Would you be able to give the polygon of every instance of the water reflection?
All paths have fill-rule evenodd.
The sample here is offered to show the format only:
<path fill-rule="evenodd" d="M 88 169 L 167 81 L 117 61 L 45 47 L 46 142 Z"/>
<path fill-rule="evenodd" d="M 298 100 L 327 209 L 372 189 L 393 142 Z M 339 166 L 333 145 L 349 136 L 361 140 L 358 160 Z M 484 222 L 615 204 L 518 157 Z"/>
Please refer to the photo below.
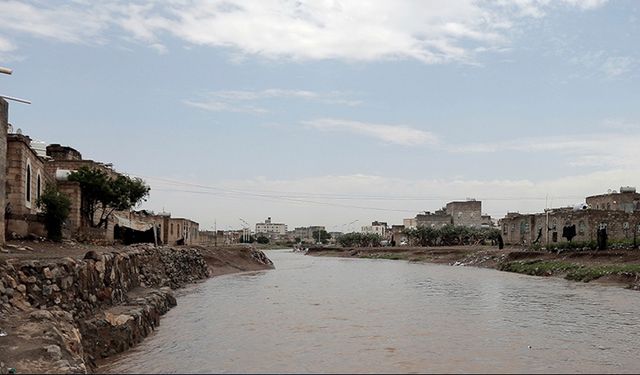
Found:
<path fill-rule="evenodd" d="M 638 372 L 640 364 L 633 351 L 640 342 L 639 293 L 623 289 L 526 276 L 474 268 L 416 264 L 397 261 L 314 258 L 283 251 L 273 251 L 268 253 L 277 270 L 217 277 L 181 293 L 177 306 L 163 318 L 159 330 L 134 350 L 121 356 L 102 370 L 110 372 L 234 372 L 247 373 L 426 372 Z"/>

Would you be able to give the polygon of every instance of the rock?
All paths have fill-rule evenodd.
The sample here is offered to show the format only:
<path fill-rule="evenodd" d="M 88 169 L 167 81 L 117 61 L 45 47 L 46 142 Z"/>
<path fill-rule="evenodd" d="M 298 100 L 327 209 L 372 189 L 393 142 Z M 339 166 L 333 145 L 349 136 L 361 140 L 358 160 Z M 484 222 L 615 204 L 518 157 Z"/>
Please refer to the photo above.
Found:
<path fill-rule="evenodd" d="M 97 270 L 100 274 L 104 274 L 105 270 L 105 266 L 104 262 L 100 261 L 97 261 L 95 264 L 96 272 Z"/>
<path fill-rule="evenodd" d="M 25 294 L 27 289 L 26 286 L 27 285 L 21 284 L 19 285 L 18 285 L 16 289 L 20 292 L 20 293 Z"/>
<path fill-rule="evenodd" d="M 11 305 L 23 311 L 27 311 L 31 308 L 31 304 L 23 299 L 22 297 L 18 298 L 15 297 L 10 300 Z"/>
<path fill-rule="evenodd" d="M 49 267 L 45 267 L 42 272 L 45 278 L 48 279 L 52 279 L 54 276 L 53 272 L 51 271 Z"/>
<path fill-rule="evenodd" d="M 62 288 L 64 290 L 68 289 L 72 286 L 74 281 L 72 276 L 68 276 L 64 278 L 63 278 L 60 283 L 60 288 Z"/>
<path fill-rule="evenodd" d="M 118 326 L 122 325 L 126 323 L 130 320 L 134 319 L 132 316 L 123 314 L 117 315 L 107 312 L 105 312 L 105 320 L 111 324 L 113 326 Z"/>
<path fill-rule="evenodd" d="M 34 276 L 29 276 L 28 278 L 27 276 L 26 283 L 31 284 L 33 284 L 37 282 L 37 278 Z"/>
<path fill-rule="evenodd" d="M 62 354 L 61 349 L 58 345 L 49 345 L 44 347 L 45 351 L 47 352 L 47 356 L 52 360 L 57 361 L 61 359 L 62 358 Z"/>
<path fill-rule="evenodd" d="M 95 251 L 91 250 L 86 253 L 85 254 L 83 259 L 88 260 L 100 261 L 100 255 Z"/>
<path fill-rule="evenodd" d="M 30 319 L 37 321 L 48 320 L 53 320 L 53 317 L 54 318 L 52 313 L 46 310 L 36 310 L 29 315 Z"/>
<path fill-rule="evenodd" d="M 46 297 L 47 296 L 51 295 L 53 291 L 53 288 L 49 285 L 44 285 L 42 291 L 42 295 Z M 55 286 L 57 286 L 56 284 Z"/>

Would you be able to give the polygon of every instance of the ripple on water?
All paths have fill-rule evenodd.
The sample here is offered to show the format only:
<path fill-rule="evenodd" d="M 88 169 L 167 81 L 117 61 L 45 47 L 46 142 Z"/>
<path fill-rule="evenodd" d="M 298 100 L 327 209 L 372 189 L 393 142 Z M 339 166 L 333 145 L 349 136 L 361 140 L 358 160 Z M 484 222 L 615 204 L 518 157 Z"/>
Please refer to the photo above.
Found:
<path fill-rule="evenodd" d="M 640 342 L 640 300 L 637 293 L 623 289 L 526 276 L 483 269 L 389 261 L 313 258 L 289 252 L 270 251 L 269 255 L 276 265 L 276 270 L 216 277 L 178 294 L 178 306 L 162 318 L 160 327 L 137 348 L 116 358 L 100 371 L 138 373 L 213 372 L 265 373 L 326 372 L 535 372 L 636 372 L 640 366 L 635 350 Z"/>

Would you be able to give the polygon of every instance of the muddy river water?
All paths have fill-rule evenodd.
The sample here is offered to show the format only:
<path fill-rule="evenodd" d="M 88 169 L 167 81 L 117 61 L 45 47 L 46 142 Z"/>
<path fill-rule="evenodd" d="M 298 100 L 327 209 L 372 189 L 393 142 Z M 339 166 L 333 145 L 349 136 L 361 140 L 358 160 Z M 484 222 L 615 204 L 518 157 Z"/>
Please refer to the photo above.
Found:
<path fill-rule="evenodd" d="M 163 317 L 157 331 L 134 349 L 116 358 L 100 370 L 105 372 L 146 373 L 260 373 L 483 372 L 616 372 L 640 372 L 640 293 L 615 287 L 571 282 L 555 278 L 541 278 L 477 268 L 427 264 L 414 264 L 402 261 L 326 258 L 310 257 L 284 250 L 266 252 L 276 266 L 275 270 L 217 277 L 178 292 L 178 305 Z"/>

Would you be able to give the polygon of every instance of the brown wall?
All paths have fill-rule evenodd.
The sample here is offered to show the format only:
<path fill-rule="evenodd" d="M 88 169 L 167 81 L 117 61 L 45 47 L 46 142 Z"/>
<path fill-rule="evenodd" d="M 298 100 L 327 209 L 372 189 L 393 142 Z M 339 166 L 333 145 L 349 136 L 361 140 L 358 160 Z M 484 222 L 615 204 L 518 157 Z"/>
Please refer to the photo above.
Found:
<path fill-rule="evenodd" d="M 7 141 L 8 111 L 8 103 L 2 98 L 0 98 L 0 172 L 4 172 L 6 169 Z M 1 176 L 0 181 L 0 214 L 2 218 L 2 225 L 0 225 L 0 246 L 4 245 L 5 241 L 5 224 L 4 209 L 6 205 L 6 199 L 5 192 L 7 180 L 6 173 L 0 173 Z"/>
<path fill-rule="evenodd" d="M 482 223 L 481 205 L 481 201 L 462 201 L 458 202 L 447 202 L 446 209 L 447 214 L 451 216 L 453 221 L 453 224 L 457 226 L 480 227 Z"/>
<path fill-rule="evenodd" d="M 545 213 L 522 215 L 512 215 L 500 220 L 500 224 L 504 241 L 508 244 L 532 244 L 538 237 L 538 233 L 542 233 L 538 242 L 542 245 L 567 242 L 568 241 L 563 235 L 564 227 L 575 225 L 576 229 L 576 235 L 572 241 L 577 242 L 597 241 L 597 230 L 601 224 L 606 225 L 609 241 L 633 240 L 634 230 L 640 234 L 640 212 L 632 213 L 627 213 L 623 211 L 603 210 L 583 210 L 575 211 L 571 209 L 551 210 L 548 216 L 548 230 L 544 230 L 547 226 L 547 217 Z"/>
<path fill-rule="evenodd" d="M 586 202 L 592 209 L 601 210 L 608 210 L 606 209 L 623 211 L 627 212 L 640 211 L 640 194 L 628 192 L 629 193 L 616 193 L 593 196 L 586 198 Z"/>

